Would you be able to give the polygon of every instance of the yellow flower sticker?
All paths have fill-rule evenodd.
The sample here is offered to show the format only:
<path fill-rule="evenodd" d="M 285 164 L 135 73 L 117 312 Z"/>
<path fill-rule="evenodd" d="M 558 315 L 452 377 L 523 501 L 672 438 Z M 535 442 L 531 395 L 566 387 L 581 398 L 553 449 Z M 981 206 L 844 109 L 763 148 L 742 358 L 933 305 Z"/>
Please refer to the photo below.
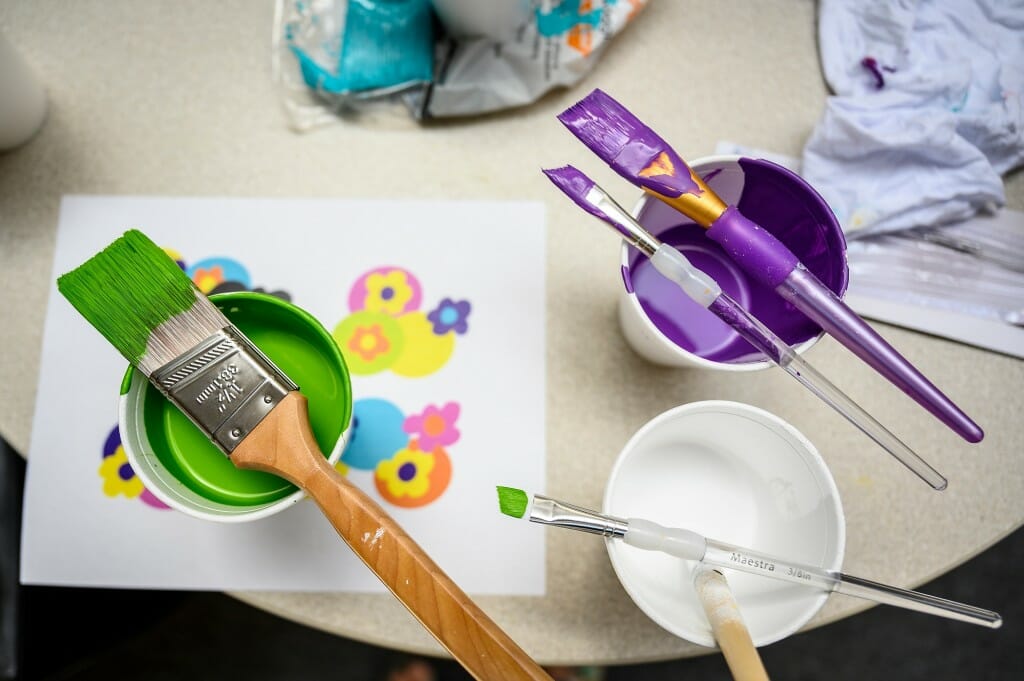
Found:
<path fill-rule="evenodd" d="M 366 311 L 381 312 L 394 316 L 402 313 L 413 296 L 414 292 L 404 271 L 395 269 L 385 273 L 375 272 L 367 276 L 365 283 L 366 295 L 363 306 Z"/>
<path fill-rule="evenodd" d="M 398 498 L 406 497 L 419 498 L 426 494 L 430 486 L 430 474 L 433 469 L 435 461 L 434 456 L 419 449 L 417 443 L 411 443 L 408 448 L 400 450 L 390 459 L 382 461 L 378 464 L 376 471 L 376 478 L 383 483 L 389 495 Z"/>
<path fill-rule="evenodd" d="M 128 462 L 123 447 L 119 445 L 112 455 L 104 457 L 98 470 L 99 475 L 104 479 L 103 491 L 107 496 L 114 497 L 120 495 L 130 498 L 138 497 L 145 490 L 142 482 L 135 474 Z"/>

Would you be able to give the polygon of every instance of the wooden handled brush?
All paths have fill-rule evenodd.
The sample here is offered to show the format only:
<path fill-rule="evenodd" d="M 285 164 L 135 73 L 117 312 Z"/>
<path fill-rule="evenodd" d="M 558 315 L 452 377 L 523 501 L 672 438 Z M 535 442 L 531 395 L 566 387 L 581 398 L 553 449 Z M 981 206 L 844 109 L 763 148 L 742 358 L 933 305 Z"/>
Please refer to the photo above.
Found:
<path fill-rule="evenodd" d="M 725 576 L 719 571 L 702 565 L 697 568 L 694 583 L 703 608 L 710 624 L 716 641 L 724 656 L 735 681 L 769 681 L 768 675 L 739 610 Z"/>
<path fill-rule="evenodd" d="M 343 539 L 390 590 L 472 676 L 482 681 L 550 680 L 549 676 L 455 584 L 379 505 L 337 473 L 320 451 L 310 429 L 305 397 L 194 285 L 178 265 L 140 231 L 130 231 L 84 264 L 58 279 L 58 288 L 74 307 L 229 456 L 235 467 L 260 470 L 281 476 L 308 492 Z"/>

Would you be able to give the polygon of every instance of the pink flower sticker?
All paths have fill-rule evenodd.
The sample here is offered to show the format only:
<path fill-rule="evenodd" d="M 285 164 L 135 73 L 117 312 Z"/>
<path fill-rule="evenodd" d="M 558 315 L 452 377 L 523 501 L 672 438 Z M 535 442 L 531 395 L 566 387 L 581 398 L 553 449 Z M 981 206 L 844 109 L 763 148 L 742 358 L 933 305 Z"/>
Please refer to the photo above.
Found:
<path fill-rule="evenodd" d="M 428 405 L 421 414 L 407 417 L 403 424 L 403 430 L 407 433 L 418 436 L 420 447 L 427 452 L 438 446 L 447 446 L 455 443 L 461 434 L 454 426 L 460 412 L 460 408 L 457 402 L 449 402 L 439 409 L 433 405 Z"/>

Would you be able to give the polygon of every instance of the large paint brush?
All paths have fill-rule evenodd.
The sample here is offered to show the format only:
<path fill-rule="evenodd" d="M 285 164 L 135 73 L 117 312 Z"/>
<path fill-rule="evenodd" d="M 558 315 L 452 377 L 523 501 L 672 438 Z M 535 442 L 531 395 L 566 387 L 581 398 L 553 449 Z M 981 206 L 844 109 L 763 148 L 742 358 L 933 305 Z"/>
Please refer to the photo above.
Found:
<path fill-rule="evenodd" d="M 320 452 L 309 425 L 306 400 L 295 384 L 264 356 L 193 284 L 179 266 L 141 232 L 130 231 L 84 264 L 58 279 L 58 288 L 74 307 L 216 444 L 238 468 L 259 470 L 282 476 L 308 493 L 348 545 L 425 627 L 477 680 L 550 680 L 549 676 L 455 584 L 380 506 L 340 475 Z"/>
<path fill-rule="evenodd" d="M 772 234 L 748 219 L 734 206 L 729 206 L 696 175 L 671 146 L 618 102 L 600 90 L 595 91 L 559 115 L 559 120 L 586 145 L 623 177 L 692 219 L 752 278 L 777 292 L 865 362 L 898 387 L 967 441 L 978 442 L 985 436 L 981 428 L 806 268 L 790 250 Z"/>
<path fill-rule="evenodd" d="M 798 354 L 782 339 L 720 288 L 712 278 L 697 268 L 678 250 L 654 237 L 605 191 L 574 166 L 565 167 L 543 171 L 555 185 L 579 206 L 611 227 L 630 244 L 650 259 L 652 264 L 661 274 L 674 283 L 690 298 L 716 315 L 769 359 L 849 421 L 936 490 L 946 489 L 947 480 L 896 436 Z"/>

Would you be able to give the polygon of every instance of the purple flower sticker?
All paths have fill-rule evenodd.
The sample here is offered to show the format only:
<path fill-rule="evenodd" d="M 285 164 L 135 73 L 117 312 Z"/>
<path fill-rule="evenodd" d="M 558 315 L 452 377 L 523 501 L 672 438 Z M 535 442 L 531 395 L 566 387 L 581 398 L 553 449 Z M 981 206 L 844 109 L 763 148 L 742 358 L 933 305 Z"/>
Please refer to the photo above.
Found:
<path fill-rule="evenodd" d="M 458 334 L 464 334 L 468 331 L 467 320 L 471 307 L 469 301 L 460 301 L 456 302 L 446 297 L 436 308 L 427 315 L 427 319 L 432 323 L 434 335 L 443 335 L 453 330 Z"/>

